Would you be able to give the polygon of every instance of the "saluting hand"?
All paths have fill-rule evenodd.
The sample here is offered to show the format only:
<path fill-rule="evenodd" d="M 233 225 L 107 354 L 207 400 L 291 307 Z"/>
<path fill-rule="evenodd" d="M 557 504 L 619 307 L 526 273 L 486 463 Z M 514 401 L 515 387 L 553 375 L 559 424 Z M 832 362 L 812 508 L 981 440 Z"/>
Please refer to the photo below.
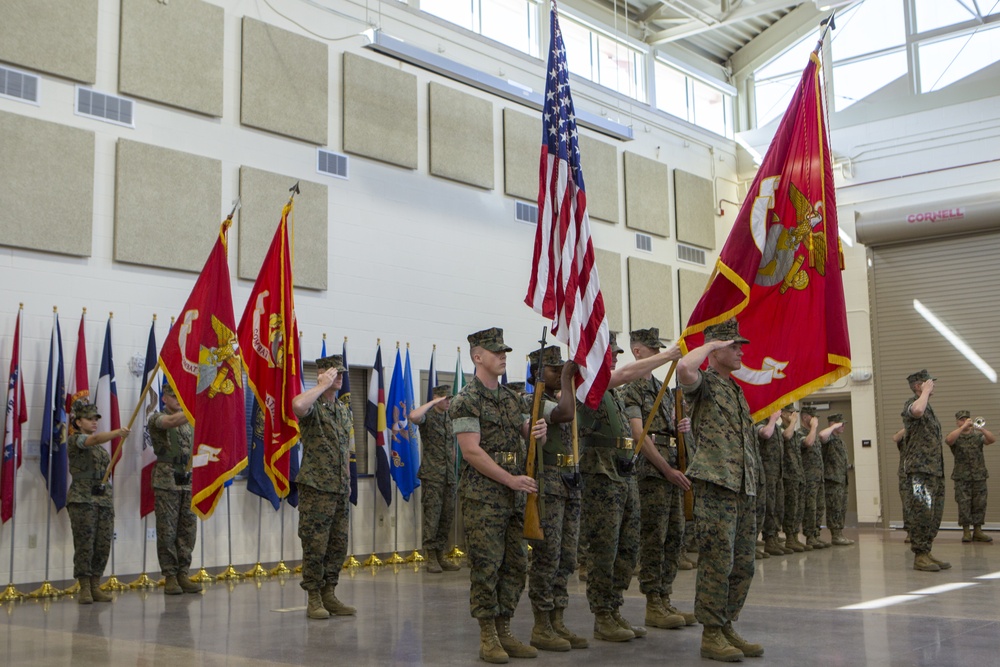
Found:
<path fill-rule="evenodd" d="M 328 388 L 334 384 L 338 374 L 338 370 L 335 368 L 330 368 L 317 376 L 317 384 L 323 386 L 324 388 Z"/>

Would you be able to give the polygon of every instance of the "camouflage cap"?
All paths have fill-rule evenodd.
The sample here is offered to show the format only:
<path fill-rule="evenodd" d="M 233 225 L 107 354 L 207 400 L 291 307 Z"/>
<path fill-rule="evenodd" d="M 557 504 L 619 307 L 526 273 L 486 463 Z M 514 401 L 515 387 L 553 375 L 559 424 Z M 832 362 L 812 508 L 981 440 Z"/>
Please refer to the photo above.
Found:
<path fill-rule="evenodd" d="M 801 409 L 801 413 L 814 417 L 818 416 L 817 415 L 817 409 L 813 406 L 803 406 Z"/>
<path fill-rule="evenodd" d="M 923 369 L 909 375 L 906 380 L 910 383 L 919 382 L 929 380 L 936 380 L 937 378 L 931 376 L 927 369 Z"/>
<path fill-rule="evenodd" d="M 614 356 L 615 355 L 621 354 L 625 351 L 617 344 L 617 334 L 611 331 L 609 341 L 610 348 Z"/>
<path fill-rule="evenodd" d="M 316 363 L 317 369 L 321 372 L 335 367 L 339 372 L 344 372 L 348 369 L 344 365 L 342 355 L 332 355 L 322 358 L 316 359 Z"/>
<path fill-rule="evenodd" d="M 741 336 L 739 330 L 739 324 L 734 317 L 721 323 L 707 327 L 704 331 L 704 338 L 705 342 L 716 341 L 714 340 L 731 341 L 747 344 L 749 340 Z"/>
<path fill-rule="evenodd" d="M 72 414 L 74 419 L 78 419 L 82 418 L 89 419 L 95 418 L 99 419 L 101 416 L 98 412 L 97 406 L 90 403 L 84 399 L 77 399 L 72 406 Z"/>
<path fill-rule="evenodd" d="M 496 327 L 469 334 L 467 338 L 469 344 L 471 348 L 479 347 L 495 353 L 506 352 L 513 350 L 503 342 L 503 329 Z"/>
<path fill-rule="evenodd" d="M 828 423 L 845 423 L 845 419 L 843 413 L 835 413 L 828 416 Z"/>
<path fill-rule="evenodd" d="M 630 333 L 630 345 L 640 344 L 652 349 L 658 349 L 666 346 L 660 340 L 658 328 L 652 328 L 635 330 Z"/>
<path fill-rule="evenodd" d="M 176 397 L 176 393 L 172 385 L 168 382 L 164 382 L 161 387 L 161 395 L 168 395 Z"/>
<path fill-rule="evenodd" d="M 447 397 L 451 395 L 452 391 L 452 386 L 447 384 L 439 385 L 433 388 L 432 392 L 434 397 Z"/>
<path fill-rule="evenodd" d="M 520 393 L 524 393 L 526 383 L 521 381 L 514 381 L 512 382 L 508 382 L 506 386 Z"/>
<path fill-rule="evenodd" d="M 795 412 L 795 408 L 794 404 L 787 404 L 781 408 L 782 413 L 783 412 Z"/>
<path fill-rule="evenodd" d="M 960 410 L 955 413 L 956 420 L 962 420 L 971 418 L 971 412 L 968 410 Z"/>
<path fill-rule="evenodd" d="M 541 352 L 542 365 L 547 366 L 561 366 L 565 363 L 562 357 L 560 346 L 554 345 L 545 347 Z M 537 366 L 539 355 L 539 350 L 535 349 L 529 355 L 529 361 L 533 368 Z"/>

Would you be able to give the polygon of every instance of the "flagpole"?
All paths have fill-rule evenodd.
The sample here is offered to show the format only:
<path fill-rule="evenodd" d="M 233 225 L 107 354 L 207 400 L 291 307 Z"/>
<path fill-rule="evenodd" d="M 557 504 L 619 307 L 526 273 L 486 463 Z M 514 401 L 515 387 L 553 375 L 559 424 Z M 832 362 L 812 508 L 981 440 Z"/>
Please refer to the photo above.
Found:
<path fill-rule="evenodd" d="M 52 502 L 47 502 L 46 525 L 46 539 L 44 581 L 40 587 L 27 596 L 32 599 L 47 598 L 53 598 L 61 596 L 64 592 L 53 587 L 49 580 L 51 509 L 54 499 L 52 499 L 52 471 L 54 455 L 53 448 L 54 415 L 50 415 L 50 423 L 48 443 L 48 473 L 47 478 L 48 482 L 47 495 Z M 50 346 L 51 374 L 49 378 L 50 386 L 52 386 L 53 400 L 65 400 L 65 397 L 55 396 L 57 388 L 55 382 L 57 371 L 54 356 L 54 345 L 53 340 L 56 330 L 57 316 L 57 306 L 53 306 L 53 331 Z M 51 413 L 53 407 L 50 403 L 46 408 Z"/>
<path fill-rule="evenodd" d="M 111 574 L 107 581 L 99 588 L 104 591 L 123 591 L 128 589 L 128 586 L 119 580 L 116 575 L 115 554 L 116 550 L 115 545 L 116 542 L 114 529 L 113 532 L 110 552 L 111 564 Z M 104 476 L 109 477 L 114 464 L 112 463 Z M 112 507 L 113 509 L 115 499 L 114 490 L 112 485 Z M 118 453 L 123 449 L 124 444 L 119 440 Z M 110 329 L 110 320 L 113 319 L 113 312 L 109 312 L 109 331 Z M 114 454 L 113 440 L 110 444 Z M 121 458 L 119 453 L 118 459 Z"/>
<path fill-rule="evenodd" d="M 223 572 L 216 576 L 216 580 L 238 580 L 243 577 L 235 570 L 232 564 L 232 550 L 231 527 L 231 511 L 230 486 L 225 487 L 227 510 L 227 527 L 228 549 L 228 566 Z"/>
<path fill-rule="evenodd" d="M 459 548 L 459 502 L 457 493 L 454 500 L 455 510 L 455 520 L 453 521 L 454 537 L 454 543 L 452 548 L 446 556 L 447 559 L 457 560 L 463 558 L 467 554 Z M 457 351 L 459 363 L 456 368 L 456 376 L 453 380 L 453 397 L 458 387 L 464 384 L 464 377 L 457 377 L 460 368 L 461 352 L 461 347 L 457 346 Z M 456 450 L 456 462 L 457 460 L 457 455 L 460 451 L 456 438 L 453 444 L 453 449 Z"/>
<path fill-rule="evenodd" d="M 246 578 L 264 577 L 269 576 L 269 572 L 262 567 L 261 562 L 261 545 L 262 523 L 262 505 L 263 497 L 258 495 L 258 526 L 257 549 L 257 558 L 255 566 L 242 574 Z"/>
<path fill-rule="evenodd" d="M 10 538 L 11 546 L 9 576 L 9 583 L 0 596 L 0 603 L 19 601 L 26 596 L 15 587 L 13 580 L 17 494 L 18 451 L 20 444 L 20 440 L 13 445 L 12 461 L 13 467 L 12 473 L 11 520 Z M 17 320 L 17 339 L 14 343 L 18 351 L 18 359 L 11 362 L 16 365 L 18 375 L 14 389 L 14 405 L 20 407 L 20 399 L 22 383 L 21 368 L 21 332 L 20 325 L 24 302 L 20 302 Z M 13 423 L 19 424 L 20 414 L 15 414 L 12 423 L 11 437 L 13 442 L 14 429 Z"/>
<path fill-rule="evenodd" d="M 291 574 L 291 570 L 285 565 L 284 558 L 285 511 L 286 499 L 280 499 L 280 540 L 279 563 L 268 573 L 272 576 Z M 259 539 L 258 542 L 258 562 L 260 558 L 259 549 Z"/>
<path fill-rule="evenodd" d="M 200 552 L 200 568 L 196 574 L 190 577 L 191 581 L 200 583 L 213 581 L 213 577 L 209 574 L 205 568 L 204 547 L 205 540 L 204 537 L 204 519 L 199 519 L 200 527 L 199 525 L 200 536 L 199 540 Z"/>
<path fill-rule="evenodd" d="M 354 533 L 353 510 L 349 505 L 348 509 L 349 515 L 349 536 L 351 548 L 351 552 L 345 562 L 344 569 L 361 567 L 361 562 L 357 560 L 353 552 L 356 547 Z"/>
<path fill-rule="evenodd" d="M 386 564 L 399 564 L 404 562 L 404 561 L 398 552 L 398 526 L 399 528 L 398 513 L 399 505 L 401 501 L 401 496 L 399 493 L 398 485 L 396 485 L 394 494 L 395 506 L 393 519 L 394 533 L 394 548 L 392 556 L 386 560 Z"/>
<path fill-rule="evenodd" d="M 373 516 L 372 531 L 373 535 L 372 548 L 372 554 L 364 561 L 363 565 L 367 567 L 378 567 L 384 564 L 382 560 L 377 557 L 376 552 L 376 542 L 377 510 L 378 486 L 377 477 L 373 477 Z M 379 348 L 381 340 L 377 338 L 377 348 Z M 377 438 L 376 440 L 376 447 L 378 447 Z"/>
<path fill-rule="evenodd" d="M 157 582 L 149 577 L 146 571 L 147 561 L 148 539 L 148 515 L 143 518 L 143 527 L 142 572 L 134 581 L 128 584 L 128 588 L 137 589 L 154 588 L 158 586 Z"/>

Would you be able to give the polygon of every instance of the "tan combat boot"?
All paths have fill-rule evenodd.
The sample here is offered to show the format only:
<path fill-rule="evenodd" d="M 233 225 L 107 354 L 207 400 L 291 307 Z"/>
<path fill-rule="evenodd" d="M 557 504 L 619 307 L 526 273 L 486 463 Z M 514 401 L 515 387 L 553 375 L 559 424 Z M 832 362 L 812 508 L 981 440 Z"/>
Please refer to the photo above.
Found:
<path fill-rule="evenodd" d="M 613 642 L 622 642 L 631 640 L 637 635 L 630 629 L 621 627 L 607 610 L 595 613 L 594 634 L 595 639 Z"/>
<path fill-rule="evenodd" d="M 537 648 L 525 644 L 512 635 L 510 626 L 511 618 L 506 616 L 497 616 L 495 620 L 496 633 L 501 645 L 506 653 L 511 657 L 516 658 L 536 658 L 538 654 Z"/>
<path fill-rule="evenodd" d="M 794 534 L 786 533 L 785 546 L 786 550 L 790 550 L 793 552 L 800 553 L 805 551 L 805 546 L 798 542 Z"/>
<path fill-rule="evenodd" d="M 439 552 L 435 550 L 429 550 L 426 559 L 425 569 L 428 573 L 437 574 L 443 572 L 443 568 L 439 560 Z"/>
<path fill-rule="evenodd" d="M 686 554 L 682 553 L 678 560 L 678 569 L 683 570 L 691 570 L 695 569 L 696 565 Z"/>
<path fill-rule="evenodd" d="M 778 542 L 777 536 L 771 536 L 765 540 L 765 552 L 773 556 L 780 556 L 785 555 L 785 551 Z"/>
<path fill-rule="evenodd" d="M 90 590 L 93 601 L 98 602 L 111 602 L 113 599 L 111 595 L 100 588 L 100 575 L 95 575 L 90 577 L 90 581 L 91 585 Z"/>
<path fill-rule="evenodd" d="M 308 590 L 307 617 L 311 619 L 328 619 L 331 613 L 324 607 L 322 596 L 320 590 Z"/>
<path fill-rule="evenodd" d="M 636 638 L 641 638 L 647 635 L 646 627 L 631 625 L 628 620 L 624 619 L 621 614 L 619 609 L 614 609 L 611 613 L 612 617 L 618 625 L 624 629 L 627 629 L 632 631 Z"/>
<path fill-rule="evenodd" d="M 973 532 L 972 536 L 972 540 L 978 542 L 984 542 L 988 543 L 993 541 L 992 537 L 985 534 L 982 530 L 980 525 L 976 525 Z"/>
<path fill-rule="evenodd" d="M 844 537 L 841 530 L 831 530 L 832 535 L 831 542 L 833 546 L 847 546 L 852 545 L 856 542 L 845 537 Z"/>
<path fill-rule="evenodd" d="M 447 558 L 439 551 L 437 551 L 437 560 L 439 564 L 444 571 L 458 571 L 461 569 L 460 565 L 456 564 L 452 562 Z"/>
<path fill-rule="evenodd" d="M 755 548 L 755 560 L 761 560 L 765 559 L 770 558 L 770 555 L 766 553 L 763 549 L 759 548 Z"/>
<path fill-rule="evenodd" d="M 741 661 L 745 655 L 739 649 L 731 645 L 722 632 L 722 628 L 718 626 L 704 626 L 701 642 L 700 651 L 701 657 L 725 662 L 734 662 Z"/>
<path fill-rule="evenodd" d="M 962 525 L 963 530 L 962 543 L 970 543 L 973 541 L 973 537 L 971 528 L 967 525 Z"/>
<path fill-rule="evenodd" d="M 579 565 L 577 569 L 578 579 L 582 582 L 586 582 L 588 577 L 588 571 L 586 565 Z"/>
<path fill-rule="evenodd" d="M 695 614 L 691 612 L 682 612 L 672 605 L 668 594 L 662 594 L 661 600 L 664 607 L 669 613 L 678 615 L 685 619 L 685 625 L 693 625 L 697 623 L 697 620 Z"/>
<path fill-rule="evenodd" d="M 356 608 L 346 605 L 335 596 L 335 586 L 328 584 L 321 590 L 321 596 L 323 607 L 331 614 L 342 616 L 356 615 Z"/>
<path fill-rule="evenodd" d="M 722 631 L 723 635 L 730 644 L 741 651 L 745 657 L 760 657 L 764 655 L 764 647 L 756 643 L 750 643 L 739 635 L 733 627 L 731 621 L 722 627 Z"/>
<path fill-rule="evenodd" d="M 920 571 L 935 572 L 940 571 L 941 568 L 934 561 L 930 559 L 928 552 L 915 554 L 913 569 Z"/>
<path fill-rule="evenodd" d="M 936 558 L 932 553 L 928 552 L 927 557 L 934 563 L 938 566 L 940 570 L 946 570 L 952 567 L 951 563 Z"/>
<path fill-rule="evenodd" d="M 813 549 L 817 550 L 822 549 L 826 547 L 825 543 L 820 541 L 817 537 L 813 536 L 808 536 L 805 544 Z"/>
<path fill-rule="evenodd" d="M 176 575 L 165 576 L 164 595 L 179 595 L 183 594 L 183 590 L 180 586 Z"/>
<path fill-rule="evenodd" d="M 178 572 L 177 579 L 178 584 L 184 593 L 200 593 L 203 589 L 200 584 L 191 580 L 187 572 Z"/>
<path fill-rule="evenodd" d="M 79 605 L 86 605 L 93 604 L 94 600 L 92 596 L 91 581 L 89 577 L 81 577 L 78 579 L 79 583 L 79 589 L 77 601 Z"/>
<path fill-rule="evenodd" d="M 480 629 L 480 646 L 479 655 L 480 659 L 489 663 L 498 664 L 507 664 L 510 658 L 501 645 L 498 637 L 494 619 L 479 619 Z"/>
<path fill-rule="evenodd" d="M 645 625 L 658 628 L 667 629 L 674 629 L 685 625 L 685 619 L 681 616 L 670 613 L 664 606 L 660 594 L 656 593 L 648 593 L 645 615 Z"/>
<path fill-rule="evenodd" d="M 564 623 L 564 609 L 558 608 L 554 608 L 550 615 L 551 624 L 556 634 L 568 641 L 573 649 L 579 649 L 588 648 L 589 644 L 587 639 L 574 633 L 567 628 Z"/>
<path fill-rule="evenodd" d="M 562 652 L 571 650 L 570 642 L 557 634 L 551 624 L 551 612 L 533 607 L 534 625 L 531 634 L 530 645 L 541 650 L 554 651 Z"/>

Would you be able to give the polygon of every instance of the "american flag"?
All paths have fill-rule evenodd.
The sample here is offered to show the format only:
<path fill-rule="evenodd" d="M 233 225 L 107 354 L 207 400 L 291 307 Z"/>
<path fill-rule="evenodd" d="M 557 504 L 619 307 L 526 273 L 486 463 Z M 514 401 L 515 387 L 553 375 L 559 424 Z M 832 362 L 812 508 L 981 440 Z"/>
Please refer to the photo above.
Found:
<path fill-rule="evenodd" d="M 569 345 L 569 357 L 580 366 L 580 376 L 577 380 L 577 398 L 594 409 L 598 406 L 609 383 L 611 371 L 611 357 L 608 326 L 598 278 L 586 204 L 586 194 L 580 161 L 579 138 L 570 90 L 565 48 L 558 22 L 557 4 L 552 0 L 550 47 L 548 59 L 540 164 L 539 221 L 536 233 L 530 280 L 525 303 L 544 316 L 553 320 L 552 333 L 561 342 Z"/>

